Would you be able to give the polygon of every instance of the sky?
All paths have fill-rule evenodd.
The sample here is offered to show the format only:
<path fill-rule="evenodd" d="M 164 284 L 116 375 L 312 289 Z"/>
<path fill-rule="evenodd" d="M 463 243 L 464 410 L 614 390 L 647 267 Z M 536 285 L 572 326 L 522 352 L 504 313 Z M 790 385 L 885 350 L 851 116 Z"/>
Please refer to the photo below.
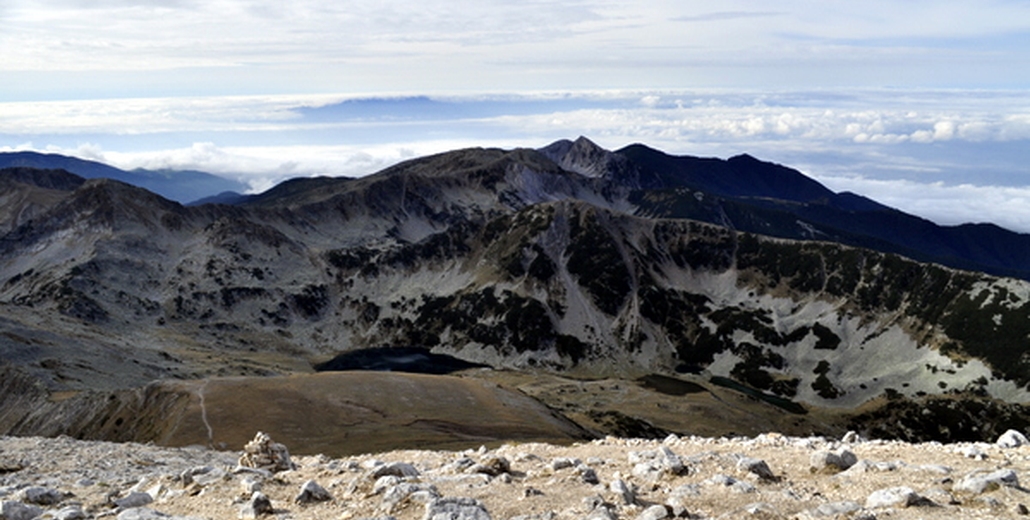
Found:
<path fill-rule="evenodd" d="M 0 151 L 33 150 L 67 154 L 123 167 L 197 169 L 241 180 L 257 192 L 295 175 L 366 175 L 404 159 L 466 146 L 542 147 L 558 139 L 586 136 L 610 150 L 640 142 L 673 154 L 724 157 L 743 153 L 794 167 L 837 191 L 852 191 L 943 224 L 989 222 L 1030 233 L 1030 3 L 1024 0 L 798 1 L 576 0 L 385 0 L 374 2 L 194 0 L 0 0 Z"/>

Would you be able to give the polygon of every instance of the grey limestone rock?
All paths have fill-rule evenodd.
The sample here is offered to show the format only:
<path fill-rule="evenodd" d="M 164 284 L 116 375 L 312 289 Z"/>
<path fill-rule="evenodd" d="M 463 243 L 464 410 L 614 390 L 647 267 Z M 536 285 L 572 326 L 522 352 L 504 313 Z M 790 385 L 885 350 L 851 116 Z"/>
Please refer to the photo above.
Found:
<path fill-rule="evenodd" d="M 1013 470 L 1007 469 L 1001 469 L 990 473 L 980 472 L 975 472 L 967 475 L 953 487 L 954 491 L 964 492 L 974 494 L 980 494 L 992 488 L 1003 486 L 1010 486 L 1014 487 L 1019 485 L 1017 474 Z"/>
<path fill-rule="evenodd" d="M 150 494 L 143 492 L 131 492 L 123 498 L 113 500 L 115 505 L 116 506 L 123 509 L 138 508 L 149 504 L 153 502 L 153 498 Z"/>
<path fill-rule="evenodd" d="M 43 514 L 43 510 L 37 506 L 23 503 L 19 501 L 4 501 L 0 503 L 0 518 L 7 520 L 31 520 Z"/>
<path fill-rule="evenodd" d="M 491 516 L 482 503 L 475 499 L 459 497 L 447 497 L 435 499 L 426 504 L 425 511 L 424 520 L 491 520 Z"/>
<path fill-rule="evenodd" d="M 331 494 L 323 487 L 313 480 L 308 480 L 303 484 L 299 493 L 294 499 L 294 502 L 301 505 L 332 500 Z"/>
<path fill-rule="evenodd" d="M 1030 443 L 1024 434 L 1016 430 L 1010 429 L 1001 435 L 996 442 L 999 447 L 1006 448 L 1015 448 Z"/>
<path fill-rule="evenodd" d="M 273 510 L 272 504 L 269 498 L 261 492 L 254 492 L 249 500 L 244 504 L 239 513 L 240 518 L 247 519 L 254 519 L 260 516 L 272 514 Z"/>
<path fill-rule="evenodd" d="M 595 485 L 600 483 L 599 478 L 595 470 L 585 465 L 581 465 L 576 468 L 583 482 L 591 485 Z"/>
<path fill-rule="evenodd" d="M 746 472 L 757 476 L 762 479 L 767 480 L 775 479 L 775 475 L 764 460 L 748 457 L 744 457 L 738 460 L 737 465 L 738 470 Z"/>
<path fill-rule="evenodd" d="M 420 475 L 420 471 L 412 464 L 404 462 L 395 462 L 380 465 L 372 470 L 371 477 L 377 479 L 386 476 L 394 476 L 404 478 L 416 477 Z"/>
<path fill-rule="evenodd" d="M 819 517 L 836 517 L 849 514 L 860 510 L 862 506 L 856 502 L 848 501 L 842 501 L 823 504 L 811 511 L 811 515 Z"/>
<path fill-rule="evenodd" d="M 665 505 L 654 505 L 647 508 L 637 516 L 637 520 L 662 520 L 669 517 L 669 512 Z"/>
<path fill-rule="evenodd" d="M 499 456 L 493 456 L 485 459 L 480 463 L 474 465 L 467 470 L 468 472 L 485 474 L 494 477 L 512 472 L 510 462 L 506 458 Z"/>
<path fill-rule="evenodd" d="M 441 496 L 436 487 L 430 484 L 420 483 L 399 483 L 385 490 L 383 494 L 383 504 L 387 511 L 390 511 L 405 501 L 415 501 L 424 503 L 428 503 Z"/>
<path fill-rule="evenodd" d="M 579 466 L 582 462 L 578 459 L 563 457 L 559 457 L 552 460 L 551 467 L 552 471 L 557 471 L 568 468 Z"/>
<path fill-rule="evenodd" d="M 844 447 L 836 451 L 826 450 L 819 450 L 813 453 L 810 458 L 810 467 L 815 471 L 843 471 L 848 469 L 859 461 L 854 453 Z"/>
<path fill-rule="evenodd" d="M 912 488 L 904 486 L 893 487 L 877 490 L 870 494 L 866 500 L 865 507 L 870 509 L 888 507 L 905 507 L 917 505 L 923 500 Z"/>
<path fill-rule="evenodd" d="M 65 507 L 53 513 L 54 520 L 86 520 L 87 516 L 80 506 L 74 505 Z"/>
<path fill-rule="evenodd" d="M 51 488 L 34 486 L 22 490 L 22 500 L 27 503 L 45 506 L 55 505 L 61 502 L 64 498 L 66 494 Z"/>
<path fill-rule="evenodd" d="M 636 503 L 636 493 L 632 486 L 620 479 L 615 479 L 609 485 L 609 490 L 620 496 L 624 504 L 629 505 Z"/>

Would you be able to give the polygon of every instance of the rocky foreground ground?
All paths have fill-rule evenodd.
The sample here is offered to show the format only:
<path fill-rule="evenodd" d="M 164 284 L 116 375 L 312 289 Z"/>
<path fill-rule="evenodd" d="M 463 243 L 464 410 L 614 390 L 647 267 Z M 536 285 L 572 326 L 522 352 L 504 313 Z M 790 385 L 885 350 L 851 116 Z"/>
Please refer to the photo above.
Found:
<path fill-rule="evenodd" d="M 1028 514 L 1030 491 L 1020 485 L 1030 471 L 1030 447 L 1021 433 L 1009 432 L 995 443 L 953 444 L 866 441 L 851 433 L 842 440 L 788 437 L 777 434 L 727 439 L 670 436 L 662 441 L 609 438 L 574 445 L 516 444 L 458 452 L 430 451 L 399 451 L 334 459 L 322 455 L 290 457 L 287 448 L 261 433 L 237 452 L 72 440 L 68 438 L 0 437 L 0 517 L 7 520 L 113 518 L 121 519 L 207 518 L 351 519 L 504 520 L 715 518 L 891 518 L 1014 518 Z"/>

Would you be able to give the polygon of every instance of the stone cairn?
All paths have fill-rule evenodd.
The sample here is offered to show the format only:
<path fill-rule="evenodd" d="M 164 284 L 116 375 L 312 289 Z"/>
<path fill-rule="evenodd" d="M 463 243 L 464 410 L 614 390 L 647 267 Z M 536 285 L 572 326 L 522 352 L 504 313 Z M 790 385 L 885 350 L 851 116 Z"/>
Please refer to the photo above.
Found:
<path fill-rule="evenodd" d="M 240 466 L 266 470 L 274 473 L 284 471 L 290 471 L 296 469 L 296 465 L 292 462 L 287 447 L 280 443 L 274 442 L 270 436 L 263 432 L 258 432 L 252 441 L 248 442 L 244 447 L 244 451 L 238 462 Z"/>

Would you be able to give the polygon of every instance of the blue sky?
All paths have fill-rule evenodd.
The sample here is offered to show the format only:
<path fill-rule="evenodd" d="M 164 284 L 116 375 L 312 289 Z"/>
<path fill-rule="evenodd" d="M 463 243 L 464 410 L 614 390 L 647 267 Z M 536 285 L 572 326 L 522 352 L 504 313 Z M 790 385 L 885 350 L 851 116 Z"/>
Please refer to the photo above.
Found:
<path fill-rule="evenodd" d="M 0 4 L 0 150 L 35 149 L 105 161 L 120 167 L 166 167 L 200 169 L 244 180 L 259 191 L 291 175 L 365 175 L 402 159 L 464 146 L 541 147 L 556 139 L 584 135 L 611 149 L 639 141 L 671 153 L 725 157 L 743 152 L 798 168 L 836 190 L 851 190 L 945 224 L 985 220 L 1030 233 L 1030 2 L 993 0 L 769 2 L 745 1 L 446 1 L 440 0 L 361 2 L 194 0 L 8 0 Z"/>

